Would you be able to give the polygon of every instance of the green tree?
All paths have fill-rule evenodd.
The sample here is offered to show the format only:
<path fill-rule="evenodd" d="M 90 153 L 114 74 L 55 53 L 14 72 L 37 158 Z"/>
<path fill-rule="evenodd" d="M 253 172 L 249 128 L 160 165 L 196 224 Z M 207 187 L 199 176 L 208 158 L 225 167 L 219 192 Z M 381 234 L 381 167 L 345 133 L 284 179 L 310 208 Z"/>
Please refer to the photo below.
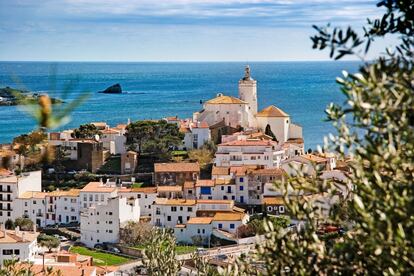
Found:
<path fill-rule="evenodd" d="M 271 126 L 268 124 L 267 123 L 265 130 L 265 134 L 273 138 L 272 139 L 272 140 L 278 142 L 276 137 L 272 130 L 271 131 Z"/>
<path fill-rule="evenodd" d="M 52 249 L 57 248 L 59 247 L 60 243 L 59 239 L 56 238 L 56 237 L 44 234 L 40 234 L 42 235 L 39 235 L 37 241 L 40 246 L 48 248 L 49 252 L 52 252 Z"/>
<path fill-rule="evenodd" d="M 14 223 L 14 226 L 17 227 L 17 226 L 23 231 L 29 231 L 33 230 L 34 224 L 32 220 L 28 218 L 23 217 L 19 217 L 18 219 L 17 217 Z"/>
<path fill-rule="evenodd" d="M 174 148 L 182 144 L 182 141 L 184 137 L 176 124 L 169 123 L 163 120 L 153 121 L 144 120 L 135 122 L 128 125 L 126 134 L 127 142 L 133 150 L 137 151 L 140 156 L 143 153 L 157 155 L 164 159 L 170 159 L 170 151 Z"/>
<path fill-rule="evenodd" d="M 74 129 L 72 134 L 74 138 L 76 138 L 83 139 L 81 138 L 88 139 L 93 139 L 96 135 L 100 135 L 101 133 L 101 131 L 93 124 L 82 124 L 84 125 L 80 125 L 79 128 Z"/>
<path fill-rule="evenodd" d="M 318 227 L 318 216 L 310 202 L 290 202 L 286 192 L 286 201 L 290 214 L 306 221 L 306 226 L 296 234 L 283 233 L 280 228 L 272 229 L 266 241 L 261 245 L 251 259 L 237 264 L 230 273 L 249 274 L 253 263 L 260 260 L 263 264 L 257 273 L 268 275 L 283 274 L 304 275 L 410 275 L 414 273 L 414 216 L 414 82 L 414 0 L 398 1 L 389 0 L 379 2 L 378 6 L 386 10 L 381 19 L 369 20 L 363 31 L 363 38 L 351 28 L 344 30 L 337 28 L 332 29 L 316 27 L 318 34 L 312 37 L 315 49 L 330 49 L 330 56 L 336 59 L 352 54 L 362 57 L 367 53 L 375 39 L 392 36 L 399 39 L 398 45 L 388 50 L 381 56 L 362 65 L 356 74 L 343 73 L 345 77 L 337 80 L 346 99 L 346 106 L 331 104 L 327 110 L 328 120 L 332 122 L 338 133 L 330 136 L 329 142 L 325 147 L 326 152 L 334 150 L 344 159 L 349 157 L 353 160 L 349 164 L 351 172 L 349 179 L 354 187 L 350 197 L 343 200 L 348 202 L 343 206 L 351 216 L 348 221 L 353 228 L 340 238 L 326 240 L 316 234 Z M 286 191 L 289 188 L 309 192 L 324 192 L 334 194 L 338 192 L 338 187 L 346 188 L 345 184 L 337 180 L 329 181 L 320 181 L 299 176 L 278 186 Z M 344 217 L 343 212 L 332 212 L 328 219 L 332 223 L 341 223 Z"/>
<path fill-rule="evenodd" d="M 5 228 L 9 230 L 14 229 L 15 227 L 15 225 L 12 219 L 7 219 L 5 223 Z"/>
<path fill-rule="evenodd" d="M 143 263 L 145 268 L 148 275 L 157 275 L 161 276 L 168 275 L 177 275 L 181 268 L 181 262 L 176 259 L 176 242 L 175 238 L 168 230 L 164 229 L 157 229 L 154 233 L 149 240 L 146 248 L 144 251 L 144 256 Z"/>

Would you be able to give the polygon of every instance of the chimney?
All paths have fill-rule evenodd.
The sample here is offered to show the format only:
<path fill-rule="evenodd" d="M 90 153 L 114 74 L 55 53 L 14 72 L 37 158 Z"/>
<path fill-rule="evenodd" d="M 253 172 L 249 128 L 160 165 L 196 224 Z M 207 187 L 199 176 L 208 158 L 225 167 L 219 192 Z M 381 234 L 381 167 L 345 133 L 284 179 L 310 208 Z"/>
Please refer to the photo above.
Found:
<path fill-rule="evenodd" d="M 18 236 L 19 236 L 20 232 L 20 228 L 21 227 L 17 226 L 15 228 L 15 235 Z"/>

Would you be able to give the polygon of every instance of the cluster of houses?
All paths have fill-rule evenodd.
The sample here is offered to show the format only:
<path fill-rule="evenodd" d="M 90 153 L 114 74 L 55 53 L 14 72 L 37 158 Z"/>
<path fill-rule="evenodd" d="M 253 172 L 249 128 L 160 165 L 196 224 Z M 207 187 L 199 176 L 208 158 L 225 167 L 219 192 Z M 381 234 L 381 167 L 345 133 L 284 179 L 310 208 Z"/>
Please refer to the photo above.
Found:
<path fill-rule="evenodd" d="M 185 162 L 156 163 L 154 167 L 153 186 L 136 188 L 129 182 L 107 180 L 88 183 L 84 188 L 65 191 L 43 192 L 41 188 L 41 172 L 37 171 L 16 175 L 6 170 L 0 171 L 0 223 L 4 224 L 9 219 L 14 220 L 19 217 L 30 218 L 39 228 L 53 225 L 80 224 L 81 242 L 90 247 L 105 243 L 118 243 L 121 228 L 129 221 L 149 221 L 153 226 L 172 229 L 178 242 L 189 244 L 209 244 L 212 236 L 229 240 L 237 240 L 239 227 L 248 222 L 251 214 L 265 212 L 272 215 L 289 215 L 283 201 L 283 192 L 274 188 L 274 183 L 295 175 L 299 169 L 305 175 L 327 179 L 339 179 L 346 182 L 348 173 L 344 162 L 337 161 L 335 155 L 305 153 L 301 127 L 292 123 L 289 115 L 273 105 L 258 111 L 257 104 L 257 82 L 250 77 L 250 70 L 247 66 L 244 77 L 239 81 L 239 98 L 218 94 L 216 98 L 205 102 L 202 111 L 194 113 L 191 119 L 180 120 L 176 117 L 164 118 L 171 123 L 175 123 L 184 134 L 183 149 L 201 148 L 208 140 L 218 143 L 211 174 L 208 179 L 200 178 L 200 164 Z M 121 173 L 132 175 L 139 161 L 136 152 L 126 151 L 126 124 L 111 127 L 104 123 L 93 123 L 103 134 L 97 139 L 73 139 L 71 130 L 48 134 L 48 143 L 61 148 L 76 169 L 86 169 L 94 173 L 101 167 L 108 153 L 121 155 Z M 291 196 L 310 199 L 321 203 L 322 214 L 331 206 L 332 197 L 322 194 L 295 194 Z M 3 230 L 3 238 L 19 237 Z M 16 247 L 4 249 L 0 236 L 0 246 L 3 250 L 20 250 Z M 30 251 L 20 259 L 32 259 Z"/>

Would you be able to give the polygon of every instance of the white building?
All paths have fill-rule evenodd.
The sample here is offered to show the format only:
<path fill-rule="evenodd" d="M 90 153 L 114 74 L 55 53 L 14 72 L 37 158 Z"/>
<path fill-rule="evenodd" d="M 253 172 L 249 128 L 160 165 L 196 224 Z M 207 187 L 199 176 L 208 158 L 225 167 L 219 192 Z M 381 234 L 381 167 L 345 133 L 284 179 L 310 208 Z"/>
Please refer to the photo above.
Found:
<path fill-rule="evenodd" d="M 336 165 L 336 157 L 331 154 L 307 154 L 303 155 L 297 156 L 283 161 L 282 166 L 281 166 L 288 174 L 292 176 L 296 175 L 299 170 L 306 175 L 312 176 L 316 174 L 317 172 L 321 172 L 327 170 L 331 170 L 335 169 Z"/>
<path fill-rule="evenodd" d="M 107 150 L 112 154 L 122 154 L 126 152 L 126 136 L 123 136 L 125 132 L 121 129 L 113 128 L 108 128 L 106 129 L 101 131 L 100 140 L 103 144 L 103 148 Z"/>
<path fill-rule="evenodd" d="M 39 249 L 37 242 L 37 238 L 40 233 L 29 231 L 21 231 L 16 228 L 16 230 L 4 230 L 4 229 L 0 231 L 0 263 L 3 264 L 4 260 L 9 260 L 15 258 L 19 259 L 21 261 L 34 261 L 34 256 L 38 253 Z"/>
<path fill-rule="evenodd" d="M 140 208 L 137 199 L 133 201 L 127 200 L 127 198 L 112 197 L 106 199 L 106 202 L 95 204 L 88 208 L 82 210 L 80 217 L 81 222 L 80 226 L 81 234 L 81 242 L 89 247 L 93 247 L 97 244 L 102 243 L 115 243 L 119 242 L 119 232 L 122 225 L 129 221 L 139 221 L 140 217 Z"/>
<path fill-rule="evenodd" d="M 253 139 L 249 140 L 238 140 L 220 144 L 217 146 L 217 150 L 214 161 L 215 165 L 220 167 L 239 166 L 243 166 L 247 165 L 254 166 L 263 166 L 267 168 L 279 167 L 284 155 L 284 151 L 276 142 L 268 140 L 260 140 Z"/>
<path fill-rule="evenodd" d="M 194 122 L 182 121 L 180 127 L 180 132 L 184 133 L 184 147 L 188 150 L 193 149 L 197 149 L 201 147 L 207 142 L 211 140 L 211 133 L 209 127 L 209 125 L 205 122 Z"/>
<path fill-rule="evenodd" d="M 152 206 L 154 203 L 156 199 L 157 195 L 157 188 L 155 187 L 146 187 L 142 188 L 128 188 L 130 189 L 123 188 L 118 190 L 118 194 L 120 198 L 126 198 L 130 200 L 133 200 L 138 199 L 138 202 L 140 207 L 140 211 L 141 217 L 146 216 L 151 216 L 152 214 Z"/>
<path fill-rule="evenodd" d="M 89 182 L 80 192 L 80 203 L 81 208 L 87 208 L 97 204 L 106 204 L 108 198 L 112 198 L 117 196 L 117 187 L 113 184 L 108 184 L 110 183 L 105 184 L 101 182 Z"/>
<path fill-rule="evenodd" d="M 26 217 L 32 220 L 37 226 L 44 227 L 46 226 L 46 197 L 47 193 L 43 192 L 27 191 L 15 200 L 14 205 L 14 213 L 16 217 Z"/>
<path fill-rule="evenodd" d="M 302 139 L 302 128 L 292 123 L 289 115 L 280 109 L 272 105 L 265 108 L 258 113 L 257 83 L 256 80 L 252 79 L 248 65 L 245 70 L 245 76 L 239 82 L 239 98 L 218 94 L 216 98 L 210 100 L 205 103 L 202 110 L 193 114 L 193 121 L 205 122 L 210 126 L 218 123 L 224 121 L 226 125 L 233 127 L 242 127 L 246 129 L 252 128 L 256 128 L 264 132 L 268 126 L 275 135 L 278 142 L 282 144 L 292 139 Z"/>
<path fill-rule="evenodd" d="M 15 200 L 23 195 L 25 192 L 30 191 L 41 192 L 41 171 L 35 171 L 33 172 L 26 172 L 21 175 L 17 176 L 12 176 L 0 178 L 0 223 L 5 223 L 9 219 L 15 220 L 17 217 L 21 216 L 21 210 L 16 208 Z"/>
<path fill-rule="evenodd" d="M 80 223 L 79 213 L 80 214 L 80 189 L 72 189 L 67 191 L 54 191 L 46 194 L 46 199 L 45 197 L 46 205 L 46 224 L 48 225 L 61 224 Z"/>

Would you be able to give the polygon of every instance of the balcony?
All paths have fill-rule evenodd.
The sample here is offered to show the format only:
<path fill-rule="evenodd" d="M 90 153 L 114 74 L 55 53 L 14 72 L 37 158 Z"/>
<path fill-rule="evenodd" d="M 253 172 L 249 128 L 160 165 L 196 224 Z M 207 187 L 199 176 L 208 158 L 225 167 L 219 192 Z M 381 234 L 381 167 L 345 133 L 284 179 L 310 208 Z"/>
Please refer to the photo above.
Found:
<path fill-rule="evenodd" d="M 11 208 L 1 207 L 0 206 L 0 211 L 12 211 L 12 209 Z"/>
<path fill-rule="evenodd" d="M 10 198 L 11 199 L 4 198 L 0 198 L 0 202 L 11 202 L 14 201 Z"/>

